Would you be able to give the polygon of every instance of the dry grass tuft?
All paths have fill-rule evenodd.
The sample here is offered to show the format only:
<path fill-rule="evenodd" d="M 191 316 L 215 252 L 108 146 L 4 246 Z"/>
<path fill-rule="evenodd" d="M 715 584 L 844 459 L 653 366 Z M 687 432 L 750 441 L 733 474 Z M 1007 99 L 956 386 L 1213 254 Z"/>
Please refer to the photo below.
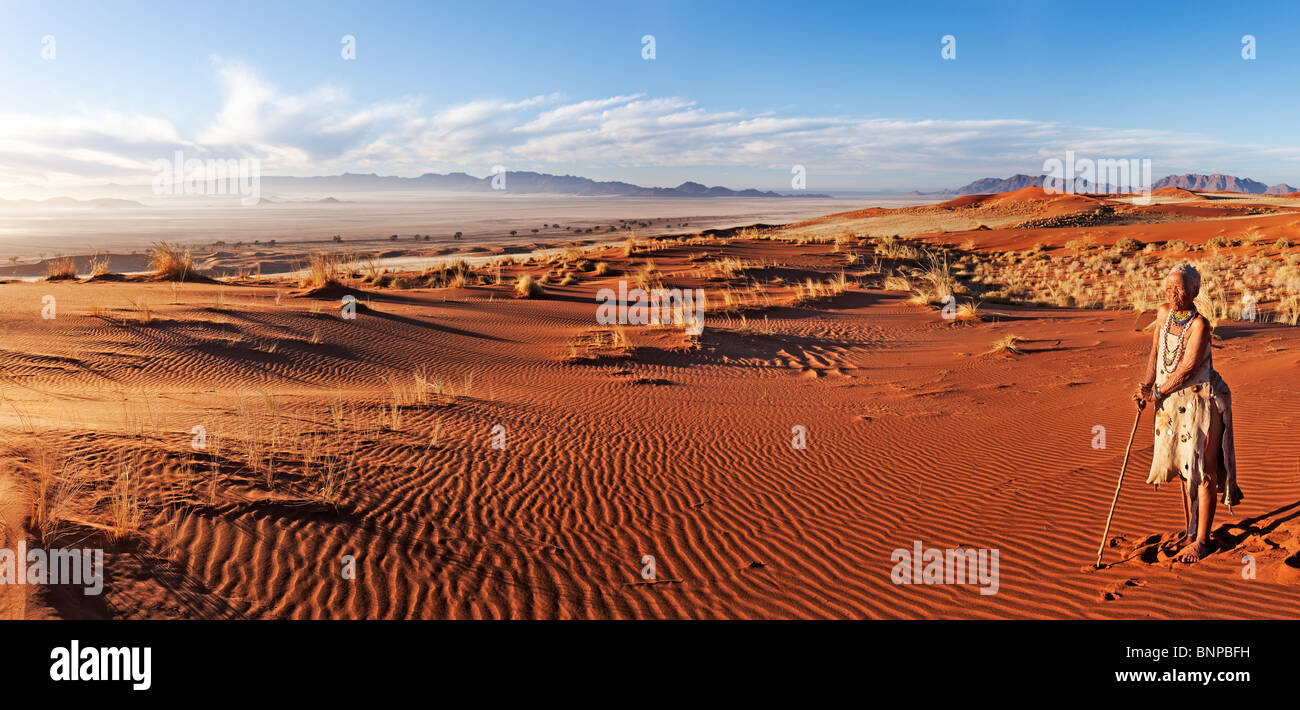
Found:
<path fill-rule="evenodd" d="M 149 265 L 155 276 L 174 281 L 183 281 L 195 272 L 193 258 L 189 249 L 165 242 L 160 242 L 150 249 L 150 260 Z"/>
<path fill-rule="evenodd" d="M 543 286 L 538 280 L 527 274 L 524 274 L 519 276 L 514 286 L 514 293 L 517 298 L 537 298 L 542 297 L 545 293 Z"/>
<path fill-rule="evenodd" d="M 49 281 L 74 279 L 78 276 L 74 261 L 70 258 L 61 256 L 49 261 L 46 266 L 46 280 Z"/>
<path fill-rule="evenodd" d="M 306 273 L 299 283 L 300 288 L 319 289 L 331 284 L 338 284 L 344 270 L 342 260 L 339 256 L 325 253 L 317 253 L 311 255 L 306 269 Z"/>
<path fill-rule="evenodd" d="M 1021 355 L 1026 352 L 1018 345 L 1025 340 L 1019 336 L 1013 335 L 1008 335 L 994 343 L 988 354 L 1013 355 Z"/>
<path fill-rule="evenodd" d="M 90 272 L 92 277 L 105 275 L 109 273 L 109 256 L 101 253 L 97 253 L 90 259 Z"/>
<path fill-rule="evenodd" d="M 66 530 L 72 517 L 81 511 L 89 481 L 88 471 L 83 467 L 75 467 L 65 459 L 59 465 L 55 453 L 45 448 L 39 448 L 34 455 L 32 475 L 28 483 L 27 497 L 29 502 L 28 522 L 38 541 L 43 545 L 55 543 Z"/>
<path fill-rule="evenodd" d="M 138 483 L 133 482 L 129 465 L 121 463 L 109 500 L 110 523 L 108 527 L 109 538 L 113 541 L 120 541 L 136 533 L 139 529 L 142 518 Z"/>

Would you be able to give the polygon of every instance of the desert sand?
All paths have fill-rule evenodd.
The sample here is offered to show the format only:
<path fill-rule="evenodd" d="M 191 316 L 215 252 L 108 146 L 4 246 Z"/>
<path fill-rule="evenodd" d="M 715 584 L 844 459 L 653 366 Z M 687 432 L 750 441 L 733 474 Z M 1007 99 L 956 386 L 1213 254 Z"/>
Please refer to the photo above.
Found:
<path fill-rule="evenodd" d="M 98 276 L 0 284 L 3 449 L 0 453 L 0 544 L 105 547 L 105 593 L 53 586 L 0 586 L 0 615 L 34 618 L 1286 618 L 1300 605 L 1300 410 L 1291 387 L 1300 359 L 1300 331 L 1295 327 L 1300 200 L 1171 192 L 1141 206 L 1119 196 L 1046 195 L 1032 190 L 917 207 L 860 210 L 762 229 L 674 230 L 537 257 L 488 251 L 492 262 L 395 271 L 354 256 L 301 254 L 309 272 L 300 279 Z M 1233 389 L 1241 505 L 1215 519 L 1219 550 L 1197 565 L 1176 564 L 1162 547 L 1184 523 L 1178 489 L 1144 486 L 1151 451 L 1151 410 L 1143 417 L 1101 570 L 1091 568 L 1136 408 L 1128 395 L 1146 359 L 1159 276 L 1178 259 L 1202 263 L 1216 366 Z M 678 325 L 598 325 L 596 293 L 620 281 L 705 290 L 709 304 L 703 333 L 694 337 Z M 999 549 L 1001 578 L 996 595 L 961 585 L 895 585 L 891 550 L 925 546 Z M 213 273 L 244 257 L 196 253 L 195 271 Z M 522 276 L 546 281 L 527 299 L 515 289 Z M 1245 292 L 1259 305 L 1254 321 L 1238 305 Z M 1244 554 L 1256 560 L 1255 578 L 1242 578 Z M 794 427 L 806 430 L 806 449 L 792 447 Z M 644 578 L 645 555 L 655 558 L 655 579 Z M 346 296 L 356 298 L 355 319 L 344 318 Z M 1097 425 L 1106 428 L 1106 447 L 1095 448 Z"/>

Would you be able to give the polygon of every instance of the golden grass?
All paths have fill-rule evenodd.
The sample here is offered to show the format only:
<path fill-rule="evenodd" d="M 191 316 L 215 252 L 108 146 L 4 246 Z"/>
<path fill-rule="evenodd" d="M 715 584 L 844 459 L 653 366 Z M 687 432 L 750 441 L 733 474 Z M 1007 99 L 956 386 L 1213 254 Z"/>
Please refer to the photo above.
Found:
<path fill-rule="evenodd" d="M 151 308 L 145 296 L 141 295 L 131 300 L 131 308 L 134 314 L 136 322 L 141 325 L 146 325 L 152 322 L 152 313 Z"/>
<path fill-rule="evenodd" d="M 29 505 L 28 518 L 29 525 L 42 545 L 55 542 L 66 530 L 72 518 L 82 511 L 89 482 L 89 473 L 86 468 L 74 465 L 64 458 L 42 445 L 33 454 L 33 467 L 27 493 Z"/>
<path fill-rule="evenodd" d="M 537 298 L 542 297 L 545 293 L 542 283 L 528 274 L 524 274 L 519 276 L 514 286 L 514 293 L 516 298 Z"/>
<path fill-rule="evenodd" d="M 353 478 L 353 469 L 352 462 L 336 452 L 325 453 L 322 458 L 320 484 L 318 491 L 318 496 L 321 501 L 332 504 L 338 501 L 346 485 Z"/>
<path fill-rule="evenodd" d="M 309 258 L 306 273 L 298 283 L 301 288 L 315 289 L 322 288 L 332 283 L 337 284 L 342 276 L 344 270 L 342 260 L 340 256 L 324 253 L 314 253 Z"/>
<path fill-rule="evenodd" d="M 61 256 L 49 261 L 46 266 L 46 280 L 59 280 L 74 279 L 78 276 L 75 264 L 71 258 Z"/>
<path fill-rule="evenodd" d="M 979 310 L 979 302 L 968 302 L 957 306 L 955 314 L 956 320 L 967 322 L 983 320 Z"/>
<path fill-rule="evenodd" d="M 165 242 L 160 242 L 150 249 L 150 258 L 149 265 L 155 276 L 174 281 L 182 281 L 195 272 L 193 258 L 189 249 Z"/>
<path fill-rule="evenodd" d="M 1026 352 L 1018 344 L 1025 341 L 1022 337 L 1014 335 L 1007 335 L 994 343 L 988 354 L 1021 355 Z"/>
<path fill-rule="evenodd" d="M 1279 303 L 1275 311 L 1275 321 L 1294 326 L 1300 324 L 1300 296 L 1294 295 L 1290 295 L 1282 299 Z"/>
<path fill-rule="evenodd" d="M 128 538 L 139 530 L 142 518 L 138 483 L 132 480 L 130 465 L 122 461 L 109 498 L 110 522 L 108 528 L 109 538 L 113 541 L 119 541 Z"/>

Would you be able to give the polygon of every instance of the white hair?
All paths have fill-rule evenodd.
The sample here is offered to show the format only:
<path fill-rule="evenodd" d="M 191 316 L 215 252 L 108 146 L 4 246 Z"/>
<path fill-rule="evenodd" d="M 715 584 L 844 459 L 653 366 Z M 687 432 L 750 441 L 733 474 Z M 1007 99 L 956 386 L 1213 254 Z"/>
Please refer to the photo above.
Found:
<path fill-rule="evenodd" d="M 1201 284 L 1201 276 L 1198 270 L 1192 264 L 1184 263 L 1173 267 L 1167 275 L 1165 279 L 1167 281 L 1172 278 L 1177 277 L 1182 281 L 1184 288 L 1188 291 L 1190 296 L 1194 298 L 1198 295 Z"/>

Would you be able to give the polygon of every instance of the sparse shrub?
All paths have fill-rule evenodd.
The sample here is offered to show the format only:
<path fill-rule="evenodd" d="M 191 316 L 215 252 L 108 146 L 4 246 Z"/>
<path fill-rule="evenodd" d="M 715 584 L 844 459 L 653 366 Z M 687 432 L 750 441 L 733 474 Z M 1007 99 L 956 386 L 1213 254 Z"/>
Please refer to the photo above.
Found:
<path fill-rule="evenodd" d="M 156 276 L 174 281 L 183 281 L 194 272 L 194 265 L 192 256 L 189 250 L 166 242 L 160 242 L 151 248 L 149 265 Z"/>
<path fill-rule="evenodd" d="M 90 272 L 92 277 L 97 276 L 101 276 L 109 273 L 109 258 L 107 254 L 97 253 L 91 258 L 90 265 Z"/>
<path fill-rule="evenodd" d="M 299 283 L 299 287 L 314 289 L 322 288 L 331 283 L 337 284 L 341 271 L 340 259 L 335 256 L 323 253 L 318 253 L 310 255 L 306 273 Z"/>
<path fill-rule="evenodd" d="M 46 268 L 47 273 L 46 280 L 51 281 L 60 280 L 75 279 L 77 275 L 75 264 L 71 258 L 60 256 L 48 262 Z"/>
<path fill-rule="evenodd" d="M 912 288 L 910 281 L 905 277 L 894 275 L 890 275 L 885 278 L 883 286 L 885 290 L 896 291 L 910 291 Z"/>
<path fill-rule="evenodd" d="M 1091 235 L 1084 235 L 1076 239 L 1066 242 L 1065 248 L 1079 251 L 1085 251 L 1095 247 L 1097 243 L 1095 238 Z"/>
<path fill-rule="evenodd" d="M 994 343 L 988 354 L 1022 355 L 1025 351 L 1018 345 L 1025 340 L 1019 336 L 1013 335 L 1007 335 Z"/>
<path fill-rule="evenodd" d="M 514 287 L 514 293 L 517 298 L 537 298 L 544 295 L 544 289 L 541 282 L 526 273 L 518 277 Z"/>

